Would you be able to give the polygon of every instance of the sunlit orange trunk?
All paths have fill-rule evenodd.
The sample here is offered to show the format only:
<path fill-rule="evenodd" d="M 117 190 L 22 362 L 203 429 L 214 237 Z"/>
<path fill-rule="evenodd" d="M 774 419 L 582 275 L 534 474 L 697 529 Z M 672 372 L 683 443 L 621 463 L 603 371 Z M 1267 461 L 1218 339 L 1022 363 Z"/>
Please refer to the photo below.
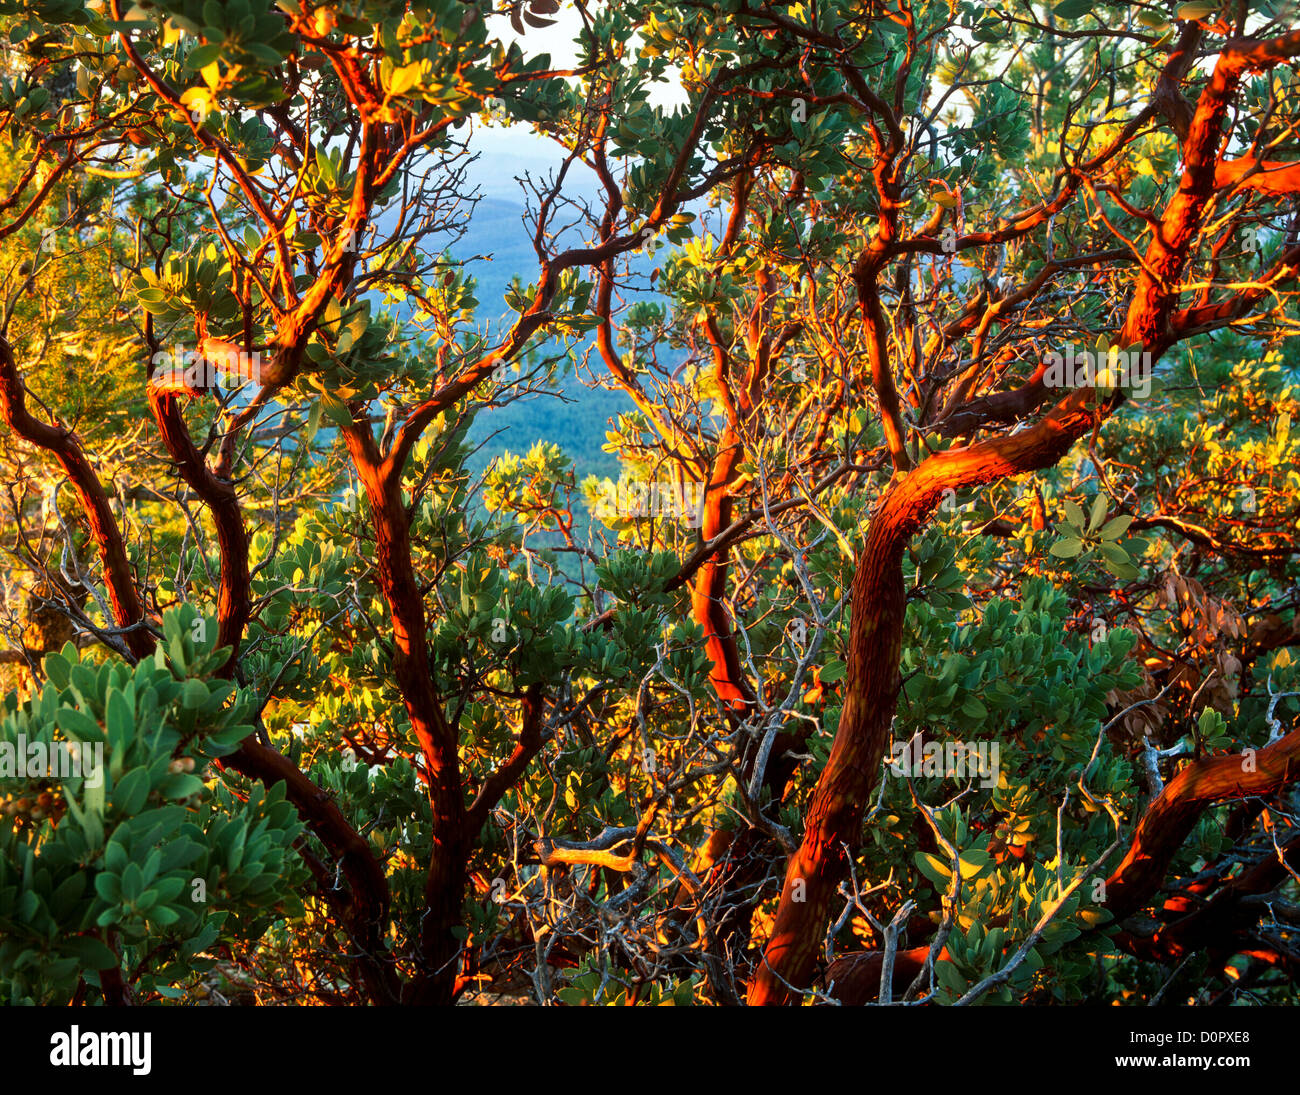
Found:
<path fill-rule="evenodd" d="M 739 655 L 724 601 L 727 590 L 728 557 L 724 550 L 712 556 L 701 566 L 692 587 L 692 609 L 694 618 L 704 630 L 707 654 L 711 664 L 710 680 L 719 697 L 737 712 L 744 712 L 755 698 L 740 665 Z M 731 484 L 743 454 L 740 438 L 730 426 L 722 434 L 706 492 L 701 519 L 700 535 L 705 542 L 720 534 L 732 521 L 733 506 Z"/>
<path fill-rule="evenodd" d="M 749 987 L 750 1004 L 793 1003 L 808 985 L 833 896 L 844 869 L 844 847 L 856 847 L 865 803 L 878 775 L 896 705 L 903 614 L 901 550 L 948 489 L 957 490 L 1054 465 L 1078 438 L 1101 423 L 1123 399 L 1081 389 L 1070 394 L 1033 428 L 934 455 L 889 488 L 872 522 L 854 577 L 845 702 L 832 751 L 812 798 L 802 845 L 790 859 L 771 941 Z M 1184 174 L 1148 245 L 1118 342 L 1160 357 L 1176 338 L 1169 326 L 1177 287 L 1214 186 L 1228 106 L 1244 72 L 1265 70 L 1300 52 L 1300 31 L 1264 42 L 1234 41 L 1223 51 L 1198 101 L 1183 144 Z M 1169 830 L 1179 831 L 1186 820 L 1182 803 L 1171 803 Z"/>
<path fill-rule="evenodd" d="M 343 431 L 367 496 L 375 538 L 375 563 L 378 582 L 390 610 L 393 632 L 393 672 L 423 758 L 433 823 L 433 844 L 425 882 L 425 902 L 418 959 L 420 973 L 408 988 L 405 1004 L 451 1004 L 456 980 L 460 943 L 453 931 L 460 923 L 466 878 L 466 812 L 461 789 L 456 735 L 446 720 L 435 690 L 428 650 L 423 599 L 413 569 L 408 517 L 401 493 L 401 472 L 380 459 L 368 425 L 355 425 Z"/>
<path fill-rule="evenodd" d="M 1098 402 L 1092 392 L 1076 391 L 1060 403 L 1036 426 L 1023 432 L 933 455 L 889 489 L 878 508 L 857 561 L 852 589 L 848 658 L 842 713 L 832 750 L 809 805 L 802 844 L 790 858 L 771 938 L 750 985 L 748 1003 L 759 1005 L 794 1003 L 809 983 L 838 882 L 846 875 L 845 848 L 857 847 L 863 815 L 890 740 L 899 684 L 899 661 L 906 604 L 902 570 L 902 550 L 949 489 L 958 490 L 1056 463 L 1071 445 L 1117 405 L 1115 401 Z"/>
<path fill-rule="evenodd" d="M 784 887 L 771 938 L 750 987 L 750 1004 L 788 1003 L 794 996 L 783 981 L 801 989 L 809 983 L 836 887 L 846 873 L 845 844 L 855 848 L 867 801 L 889 742 L 896 699 L 905 600 L 901 555 L 904 540 L 895 524 L 876 520 L 871 529 L 854 576 L 847 680 L 839 730 L 807 814 L 803 842 L 788 863 Z"/>

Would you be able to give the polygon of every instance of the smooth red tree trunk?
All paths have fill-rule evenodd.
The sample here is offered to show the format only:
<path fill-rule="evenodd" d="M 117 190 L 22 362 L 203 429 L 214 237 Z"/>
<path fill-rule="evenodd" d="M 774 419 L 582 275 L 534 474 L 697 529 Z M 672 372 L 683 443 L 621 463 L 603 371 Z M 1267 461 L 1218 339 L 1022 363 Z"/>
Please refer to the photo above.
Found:
<path fill-rule="evenodd" d="M 423 598 L 413 568 L 408 514 L 402 497 L 400 465 L 381 459 L 368 425 L 356 424 L 343 431 L 366 493 L 375 537 L 375 563 L 378 582 L 390 610 L 393 633 L 393 671 L 413 732 L 419 744 L 432 814 L 433 844 L 425 882 L 425 902 L 418 956 L 419 975 L 408 987 L 404 1002 L 422 1004 L 451 1004 L 456 981 L 460 943 L 453 931 L 461 922 L 469 841 L 461 784 L 457 734 L 448 724 L 435 689 L 429 655 Z"/>

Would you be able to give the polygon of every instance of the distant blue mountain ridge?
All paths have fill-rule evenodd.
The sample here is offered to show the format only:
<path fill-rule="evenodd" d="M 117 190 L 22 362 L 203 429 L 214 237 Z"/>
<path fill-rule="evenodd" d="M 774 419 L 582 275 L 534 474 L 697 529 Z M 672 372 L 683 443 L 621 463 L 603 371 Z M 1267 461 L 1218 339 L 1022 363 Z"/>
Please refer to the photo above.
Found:
<path fill-rule="evenodd" d="M 618 478 L 618 463 L 615 455 L 602 451 L 608 420 L 633 408 L 624 392 L 590 388 L 571 374 L 553 394 L 530 395 L 508 405 L 482 409 L 471 429 L 470 440 L 481 446 L 469 463 L 475 472 L 506 451 L 524 455 L 538 440 L 554 443 L 573 459 L 578 482 L 590 474 Z M 504 302 L 507 289 L 517 275 L 526 286 L 536 280 L 538 266 L 521 204 L 484 196 L 476 207 L 466 235 L 451 249 L 454 256 L 467 261 L 466 271 L 475 278 L 479 323 L 492 322 L 495 334 L 503 334 L 513 314 Z M 542 352 L 562 350 L 559 344 L 553 341 Z M 592 362 L 599 369 L 598 358 Z"/>

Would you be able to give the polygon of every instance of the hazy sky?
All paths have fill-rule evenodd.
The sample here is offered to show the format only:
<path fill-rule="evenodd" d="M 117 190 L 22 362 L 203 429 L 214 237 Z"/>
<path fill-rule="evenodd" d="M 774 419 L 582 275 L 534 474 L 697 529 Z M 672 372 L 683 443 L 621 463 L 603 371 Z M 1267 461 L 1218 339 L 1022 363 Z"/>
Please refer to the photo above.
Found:
<path fill-rule="evenodd" d="M 521 192 L 515 177 L 527 171 L 537 175 L 559 165 L 560 157 L 556 143 L 535 135 L 527 125 L 481 125 L 476 118 L 471 146 L 481 157 L 470 175 L 486 197 L 521 201 Z M 574 6 L 565 5 L 560 12 L 548 17 L 557 21 L 555 26 L 543 28 L 529 28 L 523 37 L 515 33 L 507 17 L 494 15 L 489 21 L 490 32 L 506 42 L 518 41 L 528 57 L 548 52 L 555 68 L 575 67 L 578 62 L 578 51 L 574 41 L 583 24 Z M 666 105 L 682 98 L 680 91 L 671 81 L 657 84 L 651 95 L 651 104 Z M 578 168 L 583 178 L 572 178 L 578 189 L 596 189 L 595 179 L 585 169 Z"/>

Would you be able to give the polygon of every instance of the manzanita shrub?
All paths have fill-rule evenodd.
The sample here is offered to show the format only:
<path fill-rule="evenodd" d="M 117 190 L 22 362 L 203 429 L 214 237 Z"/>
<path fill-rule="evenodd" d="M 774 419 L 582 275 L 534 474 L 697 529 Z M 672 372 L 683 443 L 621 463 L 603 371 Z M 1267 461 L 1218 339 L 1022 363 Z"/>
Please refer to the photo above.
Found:
<path fill-rule="evenodd" d="M 1288 4 L 826 0 L 814 3 L 394 0 L 0 0 L 0 420 L 0 673 L 0 991 L 13 1002 L 435 1004 L 503 998 L 547 1004 L 1294 1002 L 1297 935 L 1300 452 L 1296 307 L 1300 260 L 1300 29 Z M 475 189 L 495 145 L 490 171 L 519 177 L 516 202 Z M 51 769 L 71 756 L 101 758 L 91 775 Z"/>

